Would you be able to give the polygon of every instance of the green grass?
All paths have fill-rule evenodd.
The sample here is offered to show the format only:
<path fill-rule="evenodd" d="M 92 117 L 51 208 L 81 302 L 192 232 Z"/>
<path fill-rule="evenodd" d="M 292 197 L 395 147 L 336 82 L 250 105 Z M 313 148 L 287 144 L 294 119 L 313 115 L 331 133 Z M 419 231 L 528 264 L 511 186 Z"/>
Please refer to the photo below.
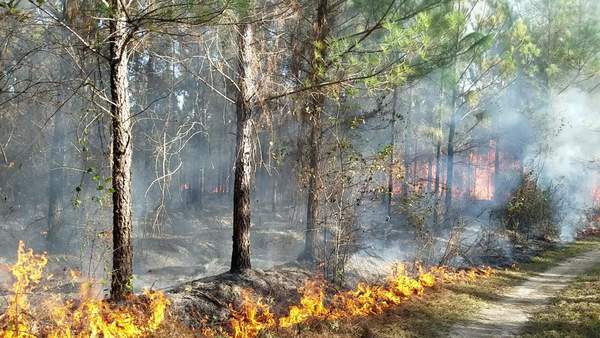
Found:
<path fill-rule="evenodd" d="M 563 260 L 576 256 L 600 246 L 600 238 L 593 238 L 591 239 L 578 241 L 568 244 L 554 247 L 547 250 L 538 256 L 532 258 L 531 262 L 527 263 L 521 264 L 520 268 L 525 271 L 532 272 L 539 272 L 547 270 Z"/>
<path fill-rule="evenodd" d="M 579 277 L 565 290 L 560 293 L 546 309 L 535 315 L 525 328 L 523 337 L 600 337 L 600 261 L 596 266 L 585 274 Z"/>

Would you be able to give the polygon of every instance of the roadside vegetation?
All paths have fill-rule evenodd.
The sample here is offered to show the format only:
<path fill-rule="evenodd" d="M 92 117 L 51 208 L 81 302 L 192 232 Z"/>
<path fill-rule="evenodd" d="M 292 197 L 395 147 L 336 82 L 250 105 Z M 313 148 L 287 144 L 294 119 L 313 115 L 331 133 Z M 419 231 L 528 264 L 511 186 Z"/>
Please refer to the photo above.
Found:
<path fill-rule="evenodd" d="M 535 315 L 526 327 L 524 331 L 524 337 L 600 337 L 600 263 L 581 277 L 580 275 L 575 282 L 565 290 L 559 294 L 545 310 Z"/>
<path fill-rule="evenodd" d="M 524 262 L 505 269 L 498 269 L 491 277 L 440 285 L 435 291 L 420 298 L 414 299 L 379 316 L 348 320 L 343 322 L 314 323 L 309 326 L 299 326 L 296 333 L 301 337 L 433 337 L 444 336 L 454 324 L 470 319 L 486 302 L 500 299 L 507 288 L 520 284 L 528 277 L 551 268 L 563 261 L 600 247 L 600 238 L 595 237 L 563 245 L 556 245 L 535 256 L 528 262 Z M 544 337 L 551 336 L 564 337 L 575 326 L 582 325 L 574 334 L 591 338 L 600 331 L 600 264 L 594 270 L 579 279 L 554 302 L 550 310 L 537 315 L 525 332 L 536 333 L 531 337 Z"/>

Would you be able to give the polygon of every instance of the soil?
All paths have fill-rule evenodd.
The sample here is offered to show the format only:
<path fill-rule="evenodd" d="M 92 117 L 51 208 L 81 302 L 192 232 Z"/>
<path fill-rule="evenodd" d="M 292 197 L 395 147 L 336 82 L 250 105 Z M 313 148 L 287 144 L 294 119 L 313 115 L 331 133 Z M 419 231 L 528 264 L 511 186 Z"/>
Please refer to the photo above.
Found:
<path fill-rule="evenodd" d="M 510 337 L 519 335 L 524 326 L 533 314 L 543 309 L 558 292 L 567 286 L 575 278 L 600 262 L 600 249 L 595 249 L 579 256 L 569 259 L 546 271 L 532 276 L 520 285 L 509 289 L 503 294 L 500 300 L 488 303 L 470 321 L 457 324 L 450 330 L 449 337 Z"/>

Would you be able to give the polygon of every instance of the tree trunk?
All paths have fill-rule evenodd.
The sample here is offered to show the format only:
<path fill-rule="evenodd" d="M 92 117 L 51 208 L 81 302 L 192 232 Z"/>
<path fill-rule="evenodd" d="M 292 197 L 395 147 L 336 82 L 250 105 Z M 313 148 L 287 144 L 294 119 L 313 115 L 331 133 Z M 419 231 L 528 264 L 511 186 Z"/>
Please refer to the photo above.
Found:
<path fill-rule="evenodd" d="M 409 184 L 410 174 L 409 176 L 410 169 L 409 146 L 409 135 L 408 133 L 411 127 L 411 122 L 412 108 L 413 102 L 412 89 L 409 89 L 409 99 L 407 112 L 405 120 L 404 136 L 403 141 L 403 146 L 404 148 L 402 152 L 403 170 L 402 190 L 401 193 L 402 197 L 404 198 L 408 197 L 409 188 Z"/>
<path fill-rule="evenodd" d="M 63 168 L 65 159 L 65 127 L 66 129 L 65 117 L 61 116 L 55 116 L 54 127 L 50 150 L 51 157 L 49 162 L 48 209 L 48 218 L 47 251 L 51 253 L 57 253 L 64 249 L 65 242 L 61 237 L 60 232 L 63 227 L 64 219 L 63 211 L 64 207 L 64 197 L 65 175 Z"/>
<path fill-rule="evenodd" d="M 431 154 L 428 155 L 427 170 L 427 174 L 426 191 L 428 194 L 431 193 L 432 189 L 433 169 L 433 158 Z"/>
<path fill-rule="evenodd" d="M 435 165 L 434 186 L 433 191 L 435 196 L 438 196 L 440 191 L 440 183 L 441 161 L 441 140 L 438 140 L 436 144 L 435 153 Z"/>
<path fill-rule="evenodd" d="M 388 178 L 387 197 L 386 195 L 387 203 L 387 213 L 389 218 L 391 218 L 391 212 L 393 192 L 393 165 L 394 161 L 395 139 L 395 132 L 396 110 L 396 106 L 398 89 L 395 87 L 393 94 L 392 101 L 392 105 L 390 125 L 390 143 L 391 147 L 390 152 L 388 167 Z"/>
<path fill-rule="evenodd" d="M 438 221 L 438 209 L 440 198 L 440 184 L 441 162 L 441 139 L 438 139 L 435 150 L 435 171 L 433 192 L 434 198 L 433 221 L 434 227 L 437 227 Z"/>
<path fill-rule="evenodd" d="M 127 25 L 122 2 L 118 0 L 112 0 L 113 18 L 109 23 L 111 39 L 110 44 L 110 82 L 112 102 L 111 106 L 113 139 L 112 160 L 113 214 L 113 263 L 111 289 L 111 298 L 117 301 L 122 300 L 132 292 L 132 259 L 133 255 L 131 239 L 132 227 L 131 165 L 132 161 L 132 128 L 128 95 L 128 67 L 129 55 L 127 46 L 130 32 Z"/>
<path fill-rule="evenodd" d="M 233 197 L 233 242 L 231 266 L 230 271 L 234 273 L 239 273 L 251 268 L 250 253 L 251 200 L 251 194 L 254 172 L 253 156 L 254 152 L 253 131 L 254 127 L 252 113 L 253 92 L 250 88 L 254 85 L 251 67 L 252 57 L 251 45 L 254 38 L 254 30 L 251 24 L 242 23 L 238 25 L 239 34 L 238 49 L 238 91 L 236 103 L 237 129 Z"/>
<path fill-rule="evenodd" d="M 279 183 L 278 185 L 279 176 L 272 176 L 271 179 L 272 188 L 271 203 L 271 212 L 275 214 L 276 209 L 276 205 L 278 200 L 278 193 L 277 195 Z"/>
<path fill-rule="evenodd" d="M 321 143 L 321 133 L 322 129 L 321 116 L 325 100 L 322 90 L 318 88 L 309 96 L 308 111 L 308 118 L 310 125 L 310 132 L 308 148 L 309 154 L 309 174 L 307 204 L 306 229 L 305 238 L 305 249 L 300 259 L 313 262 L 318 258 L 318 241 L 320 229 L 318 222 L 319 208 L 320 182 L 319 184 L 320 172 L 319 162 Z M 328 34 L 328 0 L 319 0 L 317 6 L 317 15 L 316 20 L 313 26 L 314 42 L 314 48 L 311 60 L 311 73 L 310 80 L 313 85 L 317 85 L 323 81 L 323 77 L 322 72 L 326 66 L 325 61 L 327 50 L 327 45 L 325 40 Z"/>
<path fill-rule="evenodd" d="M 499 203 L 500 199 L 500 193 L 501 193 L 499 189 L 500 185 L 500 138 L 497 136 L 495 140 L 494 149 L 494 165 L 493 188 L 493 200 Z"/>
<path fill-rule="evenodd" d="M 457 97 L 458 93 L 455 87 L 452 93 L 452 114 L 450 119 L 447 148 L 446 189 L 445 203 L 446 213 L 450 211 L 452 200 L 454 172 L 454 158 L 455 152 L 454 141 L 458 116 L 457 107 Z"/>
<path fill-rule="evenodd" d="M 63 167 L 65 163 L 65 140 L 66 118 L 57 113 L 54 117 L 54 126 L 50 149 L 48 192 L 48 211 L 47 215 L 48 223 L 48 230 L 46 240 L 46 250 L 51 253 L 57 253 L 65 249 L 66 241 L 61 236 L 60 232 L 64 225 L 64 190 L 66 178 Z M 74 18 L 78 15 L 80 7 L 78 1 L 70 1 L 64 0 L 62 4 L 63 6 L 62 18 L 68 25 L 73 25 Z M 66 101 L 68 95 L 66 83 L 60 90 L 59 95 L 59 103 L 63 105 L 63 111 L 69 107 Z M 59 66 L 60 76 L 69 77 L 69 66 L 66 61 L 61 60 Z M 69 35 L 65 34 L 65 38 Z"/>
<path fill-rule="evenodd" d="M 305 237 L 305 247 L 302 259 L 309 261 L 315 261 L 318 255 L 318 247 L 317 243 L 319 231 L 318 219 L 320 187 L 318 182 L 320 174 L 319 161 L 319 156 L 321 143 L 320 139 L 321 135 L 320 107 L 313 110 L 311 116 L 311 128 L 309 140 L 309 174 L 308 189 L 307 212 L 307 225 Z"/>
<path fill-rule="evenodd" d="M 454 148 L 454 140 L 456 125 L 456 113 L 452 114 L 449 129 L 447 149 L 447 164 L 446 187 L 445 204 L 446 212 L 449 212 L 451 207 L 452 201 L 453 186 L 454 160 L 455 149 Z"/>

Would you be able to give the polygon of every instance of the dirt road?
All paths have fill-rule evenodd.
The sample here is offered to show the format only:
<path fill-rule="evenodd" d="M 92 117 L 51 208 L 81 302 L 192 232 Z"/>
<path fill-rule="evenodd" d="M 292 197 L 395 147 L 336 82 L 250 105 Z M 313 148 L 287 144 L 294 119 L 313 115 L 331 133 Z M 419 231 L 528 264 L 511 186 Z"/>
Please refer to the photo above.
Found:
<path fill-rule="evenodd" d="M 457 324 L 450 330 L 449 337 L 510 337 L 518 335 L 526 322 L 528 321 L 532 314 L 542 309 L 560 290 L 564 288 L 577 276 L 583 273 L 594 265 L 600 263 L 600 247 L 584 254 L 567 260 L 544 272 L 528 278 L 523 284 L 509 289 L 499 301 L 489 303 L 475 315 L 471 321 Z"/>

